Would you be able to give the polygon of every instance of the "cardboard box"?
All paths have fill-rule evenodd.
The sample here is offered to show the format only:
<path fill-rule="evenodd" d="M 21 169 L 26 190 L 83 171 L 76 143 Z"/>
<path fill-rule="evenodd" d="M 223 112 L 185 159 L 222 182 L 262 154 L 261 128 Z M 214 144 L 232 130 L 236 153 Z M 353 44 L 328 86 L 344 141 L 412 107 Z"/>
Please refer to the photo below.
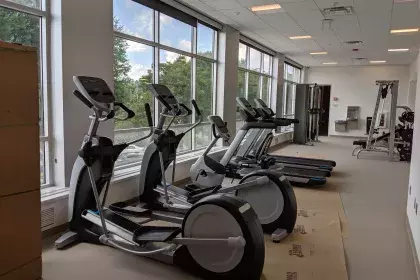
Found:
<path fill-rule="evenodd" d="M 264 270 L 264 277 L 261 279 L 274 280 L 323 280 L 327 279 L 336 280 L 348 280 L 347 274 L 343 243 L 341 233 L 340 220 L 337 213 L 307 210 L 299 210 L 298 217 L 294 232 L 285 239 L 280 244 L 272 243 L 268 235 L 266 238 L 266 256 Z"/>
<path fill-rule="evenodd" d="M 0 234 L 0 275 L 3 275 L 35 260 L 41 256 L 42 245 L 41 228 L 41 218 L 40 216 L 41 210 L 40 190 L 2 197 L 0 199 L 0 223 L 1 227 Z"/>
<path fill-rule="evenodd" d="M 36 190 L 40 188 L 40 157 L 39 130 L 38 126 L 31 125 L 33 126 L 20 126 L 0 127 L 0 147 L 4 147 L 2 150 L 2 161 L 8 163 L 2 165 L 1 172 L 0 197 L 13 194 Z"/>
<path fill-rule="evenodd" d="M 0 80 L 2 101 L 0 105 L 0 127 L 5 126 L 27 124 L 38 125 L 39 111 L 39 97 L 38 56 L 35 48 L 19 46 L 18 45 L 0 42 Z"/>
<path fill-rule="evenodd" d="M 40 279 L 42 276 L 42 262 L 41 258 L 37 258 L 37 259 L 16 269 L 5 274 L 0 276 L 0 280 L 31 280 Z"/>

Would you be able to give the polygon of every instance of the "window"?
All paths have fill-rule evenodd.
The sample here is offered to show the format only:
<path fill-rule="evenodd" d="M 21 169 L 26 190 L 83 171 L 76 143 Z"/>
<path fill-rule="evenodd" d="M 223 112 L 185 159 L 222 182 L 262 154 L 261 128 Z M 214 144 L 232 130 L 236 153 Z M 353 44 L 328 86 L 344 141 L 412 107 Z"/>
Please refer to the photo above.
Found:
<path fill-rule="evenodd" d="M 16 5 L 7 6 L 7 0 L 0 8 L 0 41 L 15 43 L 34 47 L 38 50 L 39 58 L 38 64 L 39 68 L 39 115 L 40 137 L 40 164 L 41 168 L 40 173 L 41 180 L 40 182 L 42 187 L 46 187 L 51 183 L 50 160 L 50 145 L 47 104 L 48 98 L 47 88 L 43 85 L 47 85 L 46 66 L 46 51 L 45 47 L 46 39 L 46 27 L 43 20 L 46 15 L 39 0 L 13 0 L 12 2 L 19 5 L 19 11 L 13 9 Z"/>
<path fill-rule="evenodd" d="M 272 73 L 272 63 L 273 59 L 271 55 L 262 52 L 256 49 L 241 43 L 239 44 L 238 67 L 239 65 L 238 74 L 238 82 L 237 97 L 244 97 L 252 104 L 254 103 L 254 99 L 261 98 L 270 106 Z M 242 125 L 240 114 L 237 114 L 236 130 L 238 130 Z"/>
<path fill-rule="evenodd" d="M 284 76 L 285 82 L 284 80 L 283 106 L 283 117 L 290 118 L 294 118 L 295 110 L 296 86 L 296 84 L 300 83 L 301 75 L 301 69 L 288 64 L 284 64 Z M 282 127 L 282 131 L 293 131 L 293 124 L 287 127 Z"/>
<path fill-rule="evenodd" d="M 147 87 L 148 83 L 158 83 L 168 86 L 180 102 L 191 108 L 191 99 L 195 99 L 203 115 L 203 123 L 184 137 L 178 148 L 178 152 L 184 153 L 205 147 L 210 143 L 212 136 L 207 116 L 214 114 L 217 55 L 217 31 L 197 21 L 193 24 L 185 22 L 173 17 L 130 0 L 124 1 L 114 0 L 114 75 L 115 91 L 119 100 L 135 111 L 136 116 L 132 121 L 116 122 L 115 131 L 115 142 L 125 142 L 148 133 L 149 129 L 146 124 L 146 118 L 144 114 L 144 104 L 148 102 L 153 109 L 154 123 L 158 121 L 160 109 Z M 132 146 L 123 153 L 116 165 L 118 170 L 141 163 L 147 140 Z M 197 120 L 194 113 L 192 117 L 177 120 L 170 128 L 178 133 L 183 131 Z"/>

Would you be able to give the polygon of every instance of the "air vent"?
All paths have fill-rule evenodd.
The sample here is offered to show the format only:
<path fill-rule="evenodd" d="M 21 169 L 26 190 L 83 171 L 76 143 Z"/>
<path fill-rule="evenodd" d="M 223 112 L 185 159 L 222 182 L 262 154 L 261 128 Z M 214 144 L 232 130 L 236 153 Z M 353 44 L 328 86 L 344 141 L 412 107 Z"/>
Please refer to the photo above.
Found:
<path fill-rule="evenodd" d="M 364 44 L 362 43 L 364 42 L 359 40 L 356 40 L 352 41 L 348 41 L 342 42 L 346 45 L 351 46 L 356 46 Z"/>
<path fill-rule="evenodd" d="M 50 226 L 54 224 L 54 208 L 52 207 L 50 208 L 48 208 L 41 211 L 41 229 L 45 228 L 46 227 Z"/>
<path fill-rule="evenodd" d="M 354 10 L 352 6 L 332 6 L 334 7 L 324 9 L 323 11 L 325 16 L 341 16 L 352 15 L 354 12 Z"/>

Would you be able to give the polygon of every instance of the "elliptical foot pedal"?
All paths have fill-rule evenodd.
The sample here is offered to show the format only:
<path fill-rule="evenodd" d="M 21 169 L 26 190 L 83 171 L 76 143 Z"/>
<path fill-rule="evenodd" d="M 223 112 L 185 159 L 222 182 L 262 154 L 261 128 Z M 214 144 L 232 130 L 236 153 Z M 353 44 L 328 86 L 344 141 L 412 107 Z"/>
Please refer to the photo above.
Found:
<path fill-rule="evenodd" d="M 282 240 L 288 236 L 288 232 L 284 229 L 279 229 L 281 228 L 277 229 L 271 234 L 271 238 L 272 242 L 277 243 L 278 243 Z"/>
<path fill-rule="evenodd" d="M 55 247 L 58 249 L 62 249 L 70 245 L 70 244 L 74 244 L 77 240 L 78 242 L 79 237 L 78 233 L 70 231 L 61 235 L 55 242 Z"/>
<path fill-rule="evenodd" d="M 173 227 L 153 226 L 142 226 L 136 230 L 135 231 L 133 235 L 133 241 L 139 244 L 149 242 L 166 242 L 174 238 L 180 233 L 181 233 L 181 228 L 179 227 Z"/>
<path fill-rule="evenodd" d="M 115 212 L 122 214 L 131 215 L 131 216 L 140 217 L 150 216 L 152 210 L 148 209 L 130 205 L 125 202 L 118 202 L 116 203 L 109 205 L 109 209 Z"/>

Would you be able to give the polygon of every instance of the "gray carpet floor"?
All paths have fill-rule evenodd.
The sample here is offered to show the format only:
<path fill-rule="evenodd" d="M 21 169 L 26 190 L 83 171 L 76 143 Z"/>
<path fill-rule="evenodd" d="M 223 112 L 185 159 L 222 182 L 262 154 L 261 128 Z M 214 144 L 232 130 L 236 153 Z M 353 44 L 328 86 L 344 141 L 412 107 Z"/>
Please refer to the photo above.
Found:
<path fill-rule="evenodd" d="M 337 165 L 328 183 L 329 187 L 335 188 L 340 193 L 347 219 L 348 231 L 348 238 L 344 239 L 344 243 L 349 279 L 356 280 L 370 280 L 374 279 L 389 280 L 399 279 L 410 280 L 417 279 L 412 253 L 405 225 L 407 188 L 408 184 L 409 165 L 402 162 L 389 162 L 377 159 L 357 159 L 351 156 L 352 146 L 352 138 L 322 138 L 322 143 L 318 143 L 313 147 L 293 145 L 287 146 L 281 149 L 281 153 L 287 155 L 320 156 L 337 161 Z M 43 257 L 43 279 L 49 280 L 120 279 L 128 280 L 135 279 L 196 279 L 171 266 L 134 256 L 103 246 L 98 246 L 87 244 L 80 244 L 66 251 L 55 251 L 52 245 L 53 237 L 45 241 Z"/>

